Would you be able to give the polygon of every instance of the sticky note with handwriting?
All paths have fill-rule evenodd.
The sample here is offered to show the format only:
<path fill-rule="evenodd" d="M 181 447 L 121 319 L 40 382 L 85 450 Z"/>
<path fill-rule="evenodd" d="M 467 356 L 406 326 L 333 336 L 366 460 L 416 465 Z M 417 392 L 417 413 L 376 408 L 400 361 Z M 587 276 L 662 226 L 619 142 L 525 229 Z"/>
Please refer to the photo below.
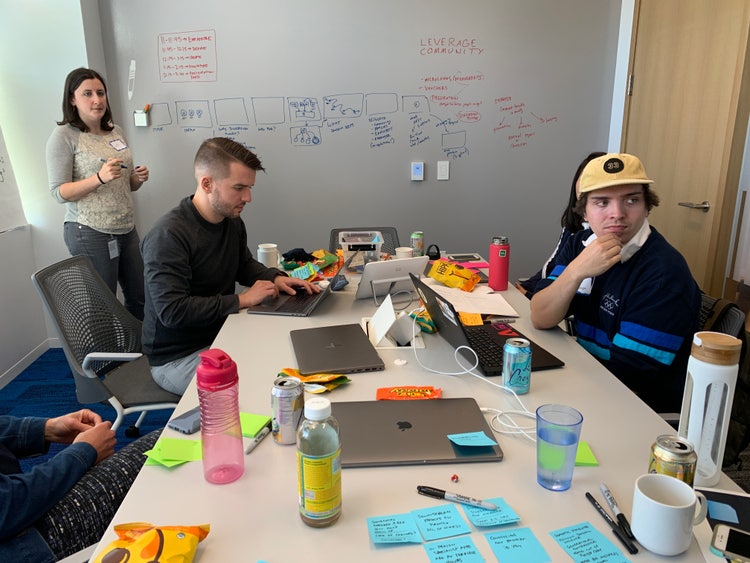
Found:
<path fill-rule="evenodd" d="M 484 536 L 498 560 L 504 563 L 547 563 L 551 561 L 549 556 L 530 528 L 519 528 L 515 529 L 486 533 Z"/>
<path fill-rule="evenodd" d="M 367 518 L 367 522 L 369 534 L 372 541 L 377 544 L 410 543 L 423 543 L 413 515 L 409 513 L 399 514 Z"/>
<path fill-rule="evenodd" d="M 416 510 L 412 511 L 419 529 L 424 539 L 428 541 L 456 536 L 472 532 L 454 504 L 445 504 L 434 507 Z"/>
<path fill-rule="evenodd" d="M 595 560 L 599 563 L 626 563 L 630 561 L 623 554 L 610 540 L 588 522 L 578 524 L 550 532 L 551 535 L 576 563 Z"/>

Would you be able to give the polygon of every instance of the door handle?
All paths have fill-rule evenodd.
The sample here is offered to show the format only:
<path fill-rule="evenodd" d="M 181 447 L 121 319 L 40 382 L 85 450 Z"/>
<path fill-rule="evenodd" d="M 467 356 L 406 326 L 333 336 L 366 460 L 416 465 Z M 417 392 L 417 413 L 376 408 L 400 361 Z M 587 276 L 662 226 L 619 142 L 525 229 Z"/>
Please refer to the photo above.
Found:
<path fill-rule="evenodd" d="M 687 207 L 693 209 L 697 209 L 701 210 L 706 214 L 710 209 L 710 203 L 707 201 L 703 201 L 702 203 L 682 202 L 677 203 L 680 206 Z"/>

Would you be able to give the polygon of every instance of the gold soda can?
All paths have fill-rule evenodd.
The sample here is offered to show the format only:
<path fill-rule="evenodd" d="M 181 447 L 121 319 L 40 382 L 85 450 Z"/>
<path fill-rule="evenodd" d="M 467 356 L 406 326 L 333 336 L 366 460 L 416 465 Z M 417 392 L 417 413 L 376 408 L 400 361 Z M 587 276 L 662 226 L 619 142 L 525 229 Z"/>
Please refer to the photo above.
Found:
<path fill-rule="evenodd" d="M 648 472 L 669 475 L 683 481 L 692 487 L 696 469 L 697 455 L 692 444 L 686 440 L 677 436 L 669 435 L 660 435 L 652 445 Z"/>

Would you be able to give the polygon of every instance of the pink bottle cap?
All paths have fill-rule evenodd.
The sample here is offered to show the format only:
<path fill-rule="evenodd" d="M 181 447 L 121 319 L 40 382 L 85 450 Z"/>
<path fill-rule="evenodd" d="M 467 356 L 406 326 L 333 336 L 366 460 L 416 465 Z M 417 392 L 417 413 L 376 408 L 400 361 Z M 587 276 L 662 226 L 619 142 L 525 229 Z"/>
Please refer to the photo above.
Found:
<path fill-rule="evenodd" d="M 229 355 L 219 349 L 211 349 L 198 353 L 201 361 L 196 370 L 197 384 L 201 389 L 212 391 L 226 388 L 238 382 L 238 374 L 236 364 Z"/>

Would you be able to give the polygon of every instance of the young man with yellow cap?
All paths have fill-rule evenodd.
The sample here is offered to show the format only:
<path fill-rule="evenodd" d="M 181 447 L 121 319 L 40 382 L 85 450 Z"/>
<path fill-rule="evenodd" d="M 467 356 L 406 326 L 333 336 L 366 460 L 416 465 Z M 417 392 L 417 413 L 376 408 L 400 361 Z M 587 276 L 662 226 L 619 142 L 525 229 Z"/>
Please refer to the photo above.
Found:
<path fill-rule="evenodd" d="M 693 333 L 697 332 L 701 298 L 699 289 L 683 257 L 647 221 L 648 214 L 660 201 L 648 185 L 652 184 L 638 158 L 628 154 L 608 154 L 591 161 L 582 172 L 576 210 L 591 227 L 572 236 L 560 254 L 548 277 L 540 282 L 531 301 L 531 319 L 536 328 L 552 328 L 569 315 L 573 314 L 578 342 L 600 361 L 645 402 L 658 412 L 679 412 Z"/>

